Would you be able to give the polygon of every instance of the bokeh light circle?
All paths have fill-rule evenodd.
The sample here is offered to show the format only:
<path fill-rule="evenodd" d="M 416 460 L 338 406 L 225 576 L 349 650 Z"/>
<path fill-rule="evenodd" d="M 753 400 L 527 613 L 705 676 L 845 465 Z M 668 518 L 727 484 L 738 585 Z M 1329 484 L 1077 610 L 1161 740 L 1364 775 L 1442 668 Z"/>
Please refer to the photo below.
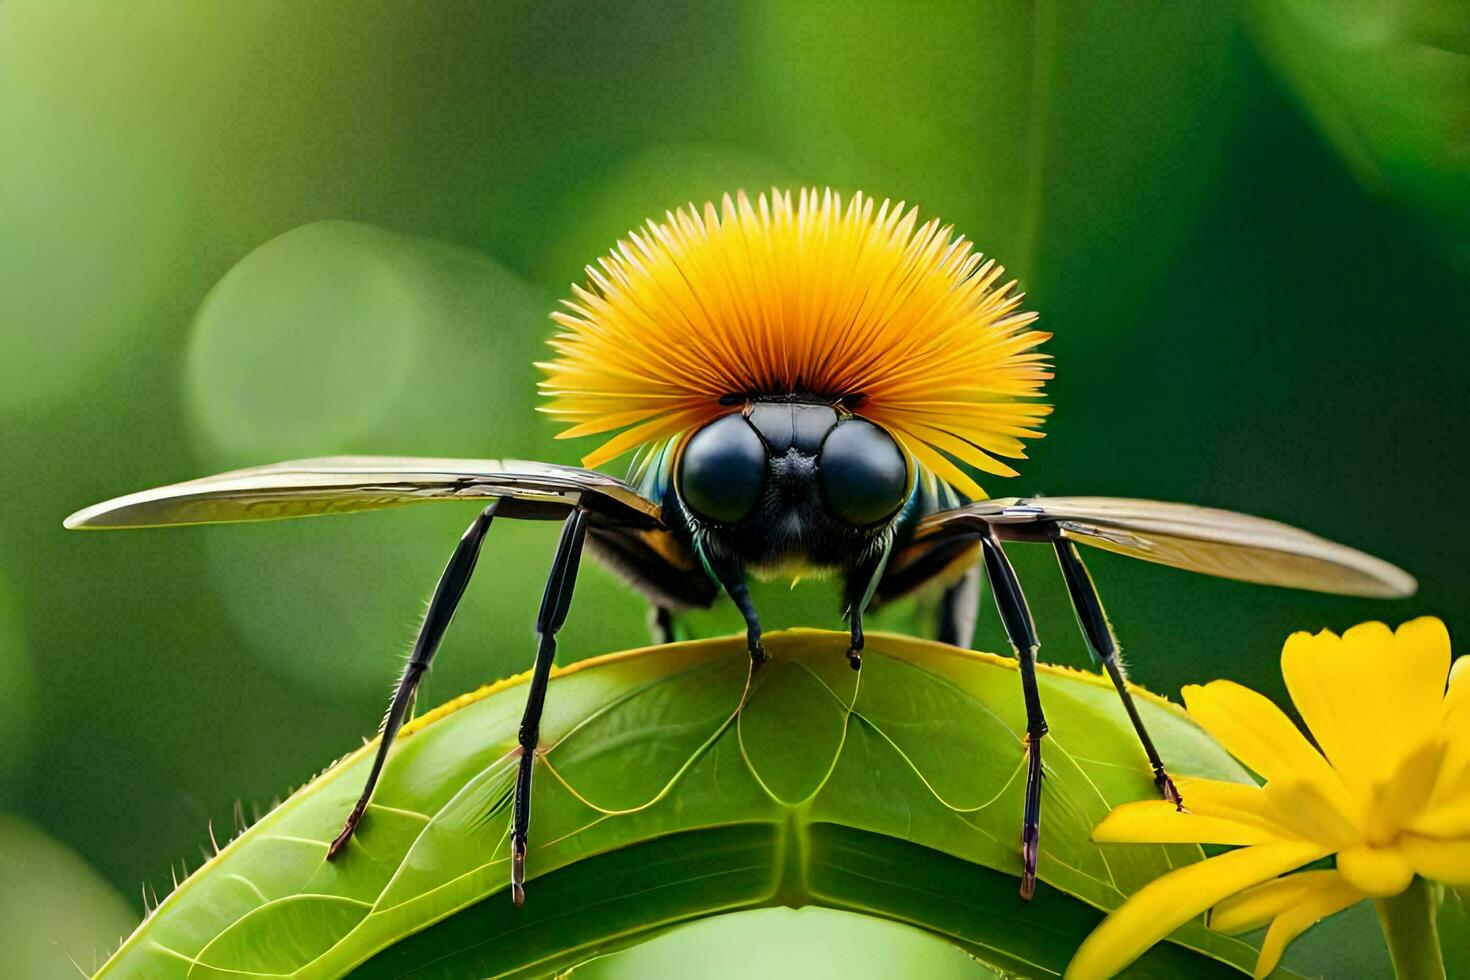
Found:
<path fill-rule="evenodd" d="M 213 289 L 200 312 L 188 361 L 187 395 L 200 474 L 283 459 L 340 454 L 374 454 L 574 460 L 577 448 L 553 442 L 554 427 L 535 411 L 535 367 L 549 331 L 550 298 L 496 261 L 472 250 L 359 224 L 326 221 L 291 231 L 252 251 Z M 444 562 L 475 510 L 471 504 L 439 504 L 374 513 L 211 529 L 201 536 L 211 580 L 251 653 L 277 675 L 362 709 L 365 729 L 377 720 Z M 427 704 L 527 666 L 530 631 L 556 526 L 499 521 L 425 693 Z M 632 599 L 611 620 L 642 641 L 643 609 Z M 589 574 L 586 588 L 622 592 L 621 586 Z"/>
<path fill-rule="evenodd" d="M 402 392 L 420 350 L 423 312 L 410 285 L 382 248 L 384 231 L 349 222 L 329 221 L 296 228 L 258 247 L 228 272 L 206 298 L 195 323 L 186 367 L 188 398 L 196 418 L 210 442 L 229 454 L 264 460 L 272 454 L 310 455 L 323 446 L 342 444 L 371 430 Z"/>

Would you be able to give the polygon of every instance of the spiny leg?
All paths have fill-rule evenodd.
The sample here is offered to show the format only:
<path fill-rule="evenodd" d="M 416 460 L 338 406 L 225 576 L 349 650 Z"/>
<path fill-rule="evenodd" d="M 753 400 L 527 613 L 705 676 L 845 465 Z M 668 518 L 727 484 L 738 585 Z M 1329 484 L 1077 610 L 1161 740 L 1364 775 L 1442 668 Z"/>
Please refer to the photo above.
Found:
<path fill-rule="evenodd" d="M 1028 764 L 1021 844 L 1023 867 L 1020 894 L 1027 901 L 1034 896 L 1039 845 L 1039 826 L 1042 780 L 1041 743 L 1048 730 L 1041 705 L 1036 676 L 1036 656 L 1039 645 L 1034 623 L 1018 579 L 993 530 L 989 528 L 981 539 L 985 565 L 995 596 L 997 608 L 1009 640 L 1018 657 L 1027 719 L 1026 747 Z"/>
<path fill-rule="evenodd" d="M 384 720 L 377 752 L 363 791 L 338 835 L 332 842 L 327 853 L 328 860 L 334 859 L 342 852 L 364 814 L 383 768 L 390 748 L 402 724 L 411 713 L 419 685 L 441 643 L 443 637 L 474 570 L 483 541 L 500 504 L 498 497 L 484 509 L 467 528 L 440 577 L 411 653 Z"/>
<path fill-rule="evenodd" d="M 1154 780 L 1165 799 L 1182 807 L 1182 801 L 1140 716 L 1126 683 L 1126 676 L 1118 657 L 1118 646 L 1094 583 L 1073 542 L 1057 536 L 1052 541 L 1081 631 L 1093 657 L 1101 663 L 1111 679 L 1145 752 L 1154 775 Z"/>
<path fill-rule="evenodd" d="M 518 737 L 521 752 L 513 794 L 513 815 L 511 839 L 511 878 L 513 903 L 518 907 L 524 903 L 525 864 L 528 836 L 533 768 L 548 681 L 556 650 L 556 634 L 565 621 L 572 598 L 586 531 L 587 512 L 579 506 L 566 519 L 548 577 L 536 625 L 538 646 Z"/>

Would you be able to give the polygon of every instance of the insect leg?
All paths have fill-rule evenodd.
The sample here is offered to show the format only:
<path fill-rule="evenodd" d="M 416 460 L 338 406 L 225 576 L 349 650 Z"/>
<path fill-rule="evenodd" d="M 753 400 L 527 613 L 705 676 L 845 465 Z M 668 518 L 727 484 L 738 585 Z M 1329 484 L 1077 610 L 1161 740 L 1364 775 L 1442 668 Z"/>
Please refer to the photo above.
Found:
<path fill-rule="evenodd" d="M 566 519 L 548 577 L 536 625 L 538 646 L 518 737 L 521 752 L 513 794 L 513 817 L 511 839 L 511 878 L 513 903 L 518 907 L 524 903 L 525 863 L 528 837 L 533 767 L 549 675 L 556 651 L 556 634 L 566 619 L 573 593 L 586 531 L 587 512 L 579 506 Z"/>
<path fill-rule="evenodd" d="M 1165 770 L 1164 765 L 1146 729 L 1126 684 L 1126 675 L 1118 657 L 1118 646 L 1091 576 L 1073 542 L 1059 536 L 1052 540 L 1077 619 L 1085 640 L 1094 658 L 1102 664 L 1112 681 L 1145 752 L 1154 775 L 1154 780 L 1166 800 L 1182 806 L 1179 793 Z"/>
<path fill-rule="evenodd" d="M 850 625 L 850 643 L 846 654 L 852 668 L 857 671 L 861 668 L 865 639 L 863 623 L 864 612 L 871 602 L 883 575 L 892 552 L 892 544 L 890 540 L 878 550 L 873 551 L 849 571 L 846 580 L 846 614 Z"/>
<path fill-rule="evenodd" d="M 726 561 L 710 561 L 707 566 L 735 604 L 745 620 L 747 629 L 747 647 L 754 668 L 759 668 L 769 658 L 761 642 L 762 629 L 758 614 L 750 596 L 743 569 L 734 560 Z"/>
<path fill-rule="evenodd" d="M 650 609 L 649 618 L 649 627 L 655 644 L 663 644 L 673 642 L 675 638 L 675 627 L 672 610 L 665 606 L 655 605 Z"/>
<path fill-rule="evenodd" d="M 1017 576 L 992 528 L 981 536 L 985 567 L 995 595 L 997 608 L 1011 644 L 1015 650 L 1019 661 L 1027 721 L 1026 747 L 1028 763 L 1021 844 L 1023 868 L 1020 895 L 1028 900 L 1034 896 L 1039 842 L 1039 827 L 1042 780 L 1041 743 L 1048 730 L 1041 705 L 1036 676 L 1036 656 L 1039 645 L 1034 623 Z"/>
<path fill-rule="evenodd" d="M 365 812 L 398 730 L 411 713 L 419 685 L 437 650 L 473 572 L 483 541 L 500 504 L 498 497 L 488 505 L 467 528 L 440 577 L 414 645 L 384 720 L 377 752 L 363 791 L 338 835 L 332 842 L 327 853 L 328 860 L 335 859 L 345 847 Z"/>
<path fill-rule="evenodd" d="M 941 599 L 939 611 L 938 641 L 967 649 L 972 647 L 977 620 L 981 586 L 981 575 L 979 563 L 968 568 L 959 582 L 945 590 Z"/>
<path fill-rule="evenodd" d="M 850 643 L 846 655 L 853 670 L 860 670 L 862 663 L 862 654 L 865 644 L 865 638 L 863 624 L 863 612 L 861 608 L 855 607 L 850 612 Z"/>

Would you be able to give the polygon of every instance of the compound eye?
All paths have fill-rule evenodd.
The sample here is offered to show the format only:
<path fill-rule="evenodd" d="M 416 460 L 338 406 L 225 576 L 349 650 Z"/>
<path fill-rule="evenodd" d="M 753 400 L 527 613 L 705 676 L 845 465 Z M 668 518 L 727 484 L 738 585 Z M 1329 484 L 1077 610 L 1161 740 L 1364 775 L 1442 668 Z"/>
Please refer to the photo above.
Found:
<path fill-rule="evenodd" d="M 737 413 L 727 415 L 698 431 L 691 439 L 681 456 L 678 485 L 679 492 L 686 505 L 698 516 L 717 523 L 728 524 L 738 522 L 750 514 L 759 498 L 764 480 L 767 462 L 764 443 L 742 415 Z"/>
<path fill-rule="evenodd" d="M 850 419 L 835 425 L 823 444 L 819 458 L 819 471 L 827 505 L 834 515 L 853 525 L 864 526 L 875 524 L 895 514 L 907 498 L 909 484 L 906 460 L 895 440 L 881 428 L 861 419 Z"/>

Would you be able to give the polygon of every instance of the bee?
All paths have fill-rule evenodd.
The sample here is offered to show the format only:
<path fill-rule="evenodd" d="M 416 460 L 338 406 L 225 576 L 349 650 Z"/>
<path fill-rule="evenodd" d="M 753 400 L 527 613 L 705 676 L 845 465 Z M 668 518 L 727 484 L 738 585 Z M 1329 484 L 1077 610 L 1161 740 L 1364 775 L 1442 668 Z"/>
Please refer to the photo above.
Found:
<path fill-rule="evenodd" d="M 822 573 L 838 578 L 853 669 L 861 667 L 864 612 L 934 583 L 940 587 L 938 640 L 967 647 L 972 641 L 984 573 L 1018 664 L 1026 715 L 1026 785 L 1020 842 L 1021 895 L 1034 893 L 1040 831 L 1043 739 L 1048 730 L 1036 682 L 1038 633 L 1004 542 L 1039 542 L 1053 549 L 1088 648 L 1114 684 L 1164 798 L 1180 797 L 1132 701 L 1114 635 L 1078 544 L 1184 569 L 1258 583 L 1362 596 L 1407 596 L 1417 588 L 1412 577 L 1386 562 L 1274 521 L 1190 505 L 1098 497 L 988 498 L 973 473 L 1009 476 L 1052 407 L 1040 400 L 1051 364 L 1014 280 L 952 229 L 899 204 L 808 189 L 690 205 L 632 232 L 594 266 L 553 316 L 552 358 L 541 365 L 544 411 L 567 425 L 558 438 L 608 436 L 580 468 L 512 460 L 341 457 L 277 463 L 131 494 L 77 512 L 65 526 L 88 529 L 251 521 L 345 513 L 433 501 L 475 501 L 480 508 L 445 566 L 387 713 L 367 783 L 327 855 L 341 859 L 476 565 L 484 539 L 496 519 L 562 521 L 536 622 L 537 645 L 522 719 L 512 813 L 511 898 L 523 903 L 535 753 L 558 631 L 567 618 L 584 549 L 622 575 L 650 601 L 656 640 L 672 640 L 676 615 L 727 596 L 743 616 L 752 670 L 765 661 L 761 623 L 746 576 Z M 631 451 L 635 456 L 625 481 L 594 469 Z"/>

